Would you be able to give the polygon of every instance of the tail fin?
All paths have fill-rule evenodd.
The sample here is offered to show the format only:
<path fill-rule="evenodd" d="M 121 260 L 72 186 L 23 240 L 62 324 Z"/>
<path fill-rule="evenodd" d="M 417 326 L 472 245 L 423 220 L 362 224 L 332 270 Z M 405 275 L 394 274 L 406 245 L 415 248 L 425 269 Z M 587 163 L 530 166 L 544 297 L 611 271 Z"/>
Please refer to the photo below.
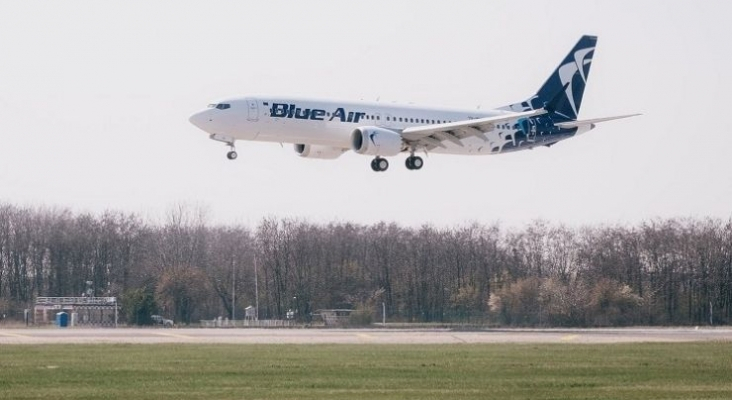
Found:
<path fill-rule="evenodd" d="M 551 103 L 555 105 L 550 111 L 557 122 L 577 120 L 584 91 L 586 85 L 597 40 L 596 36 L 583 36 L 534 96 L 523 102 L 501 107 L 505 110 L 518 111 L 525 111 L 539 109 L 544 107 Z M 560 92 L 564 92 L 566 97 L 559 98 Z"/>

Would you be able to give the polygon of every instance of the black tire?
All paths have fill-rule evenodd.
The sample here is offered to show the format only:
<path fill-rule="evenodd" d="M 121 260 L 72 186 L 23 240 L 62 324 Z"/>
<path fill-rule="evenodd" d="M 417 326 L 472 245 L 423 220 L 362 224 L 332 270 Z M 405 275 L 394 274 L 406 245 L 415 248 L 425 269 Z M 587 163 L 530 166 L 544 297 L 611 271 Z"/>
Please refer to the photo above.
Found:
<path fill-rule="evenodd" d="M 408 170 L 412 170 L 414 169 L 413 162 L 413 157 L 409 156 L 411 157 L 407 157 L 405 161 L 405 165 Z"/>
<path fill-rule="evenodd" d="M 235 160 L 238 156 L 237 152 L 235 151 L 229 151 L 227 154 L 227 158 L 230 160 Z"/>
<path fill-rule="evenodd" d="M 378 172 L 379 170 L 377 164 L 377 160 L 376 158 L 371 161 L 371 167 L 373 171 Z"/>
<path fill-rule="evenodd" d="M 418 156 L 414 156 L 416 157 L 409 157 L 412 158 L 411 165 L 412 165 L 412 169 L 417 170 L 421 169 L 423 167 L 424 163 L 422 158 Z"/>
<path fill-rule="evenodd" d="M 389 166 L 389 164 L 388 160 L 382 158 L 378 158 L 377 161 L 377 163 L 378 171 L 382 172 L 387 170 Z"/>

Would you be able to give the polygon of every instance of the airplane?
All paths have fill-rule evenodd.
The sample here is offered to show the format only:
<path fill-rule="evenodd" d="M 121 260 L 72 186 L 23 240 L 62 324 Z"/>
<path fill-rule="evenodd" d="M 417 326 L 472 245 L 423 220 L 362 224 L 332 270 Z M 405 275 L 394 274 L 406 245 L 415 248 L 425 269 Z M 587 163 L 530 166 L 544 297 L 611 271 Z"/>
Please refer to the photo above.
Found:
<path fill-rule="evenodd" d="M 227 154 L 229 160 L 237 159 L 236 140 L 284 143 L 291 143 L 299 157 L 319 159 L 335 159 L 350 150 L 362 155 L 372 156 L 371 169 L 377 172 L 386 171 L 390 165 L 386 158 L 408 152 L 405 164 L 408 170 L 420 170 L 425 163 L 415 152 L 472 155 L 501 154 L 543 146 L 550 146 L 593 129 L 597 123 L 640 115 L 634 114 L 583 120 L 577 120 L 598 37 L 584 35 L 577 43 L 536 93 L 525 101 L 486 111 L 419 107 L 371 102 L 353 102 L 272 96 L 252 96 L 231 98 L 212 103 L 205 109 L 192 115 L 188 120 L 194 125 L 209 134 L 210 139 L 225 143 L 230 149 Z"/>

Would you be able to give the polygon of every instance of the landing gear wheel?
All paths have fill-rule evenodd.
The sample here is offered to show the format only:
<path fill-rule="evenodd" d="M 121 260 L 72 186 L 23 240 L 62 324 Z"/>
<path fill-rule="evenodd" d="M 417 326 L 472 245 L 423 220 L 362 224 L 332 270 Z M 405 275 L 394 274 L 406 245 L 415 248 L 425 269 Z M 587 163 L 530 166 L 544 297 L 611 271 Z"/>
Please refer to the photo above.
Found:
<path fill-rule="evenodd" d="M 421 157 L 415 156 L 411 156 L 406 159 L 405 164 L 408 170 L 418 170 L 422 168 L 423 164 L 423 160 Z"/>
<path fill-rule="evenodd" d="M 232 150 L 227 153 L 227 158 L 230 160 L 234 160 L 236 159 L 238 155 L 236 151 Z"/>
<path fill-rule="evenodd" d="M 413 158 L 412 156 L 412 165 L 414 170 L 418 170 L 422 168 L 424 164 L 424 163 L 422 158 L 418 156 L 414 156 Z"/>
<path fill-rule="evenodd" d="M 376 172 L 382 172 L 387 170 L 389 166 L 389 162 L 385 159 L 383 158 L 377 157 L 372 160 L 371 165 L 372 170 Z"/>

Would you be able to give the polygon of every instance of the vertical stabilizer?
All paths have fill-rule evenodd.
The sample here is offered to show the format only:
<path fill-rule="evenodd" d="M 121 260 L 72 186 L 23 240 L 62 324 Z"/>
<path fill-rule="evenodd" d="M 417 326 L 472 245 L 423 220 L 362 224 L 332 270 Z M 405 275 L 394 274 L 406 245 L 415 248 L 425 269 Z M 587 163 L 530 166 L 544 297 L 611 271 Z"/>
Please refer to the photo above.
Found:
<path fill-rule="evenodd" d="M 551 102 L 556 106 L 550 111 L 554 120 L 558 122 L 576 120 L 578 116 L 598 37 L 592 36 L 583 36 L 533 97 L 523 102 L 501 107 L 505 110 L 524 111 L 542 108 Z M 561 98 L 560 92 L 565 92 Z"/>

